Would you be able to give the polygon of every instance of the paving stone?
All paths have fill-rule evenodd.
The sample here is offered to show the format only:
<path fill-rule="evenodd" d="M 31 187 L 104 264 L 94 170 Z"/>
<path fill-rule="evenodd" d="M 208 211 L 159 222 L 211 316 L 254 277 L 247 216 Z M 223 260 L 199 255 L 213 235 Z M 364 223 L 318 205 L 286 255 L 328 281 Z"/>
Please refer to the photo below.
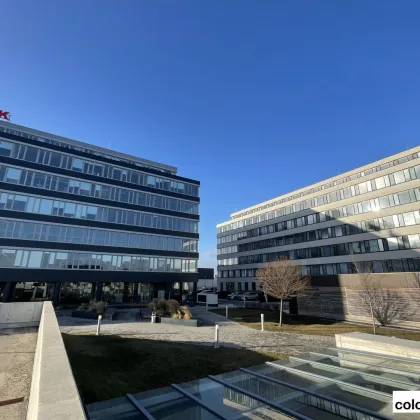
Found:
<path fill-rule="evenodd" d="M 101 334 L 119 335 L 129 337 L 167 341 L 171 341 L 202 345 L 213 345 L 215 333 L 214 323 L 218 323 L 220 327 L 220 347 L 235 347 L 296 355 L 336 345 L 334 337 L 281 333 L 269 331 L 260 331 L 241 325 L 222 316 L 199 308 L 192 308 L 193 316 L 204 322 L 205 326 L 197 327 L 188 327 L 165 324 L 153 324 L 149 322 L 134 322 L 104 321 L 101 327 Z M 96 331 L 96 324 L 91 322 L 80 322 L 76 319 L 69 317 L 58 317 L 62 332 L 69 333 L 91 333 Z"/>

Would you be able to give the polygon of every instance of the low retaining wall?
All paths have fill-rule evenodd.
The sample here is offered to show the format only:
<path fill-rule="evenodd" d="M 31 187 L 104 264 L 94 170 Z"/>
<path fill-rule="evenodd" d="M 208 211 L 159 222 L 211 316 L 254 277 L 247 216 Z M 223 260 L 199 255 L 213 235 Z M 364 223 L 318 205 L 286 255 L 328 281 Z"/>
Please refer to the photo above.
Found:
<path fill-rule="evenodd" d="M 369 308 L 362 304 L 360 298 L 360 291 L 354 288 L 344 287 L 312 287 L 307 289 L 306 294 L 298 298 L 299 315 L 313 316 L 354 322 L 371 323 L 371 318 Z M 383 289 L 389 296 L 390 305 L 396 310 L 396 316 L 390 321 L 390 326 L 397 326 L 418 329 L 420 328 L 420 289 L 398 288 L 391 289 Z"/>
<path fill-rule="evenodd" d="M 23 302 L 21 303 L 0 303 L 0 328 L 10 328 L 33 327 L 38 327 L 40 320 L 43 306 L 43 302 Z"/>
<path fill-rule="evenodd" d="M 196 327 L 198 326 L 197 321 L 196 319 L 188 319 L 190 320 L 184 319 L 178 319 L 161 317 L 159 321 L 163 324 L 169 324 L 185 326 Z"/>
<path fill-rule="evenodd" d="M 51 302 L 44 302 L 39 327 L 38 336 L 27 415 L 27 420 L 54 420 L 58 419 L 75 420 L 81 420 L 86 419 L 84 410 L 72 372 L 54 310 Z"/>
<path fill-rule="evenodd" d="M 355 332 L 351 333 L 335 334 L 336 348 L 342 348 L 363 351 L 399 357 L 403 357 L 420 360 L 420 342 L 384 336 Z"/>

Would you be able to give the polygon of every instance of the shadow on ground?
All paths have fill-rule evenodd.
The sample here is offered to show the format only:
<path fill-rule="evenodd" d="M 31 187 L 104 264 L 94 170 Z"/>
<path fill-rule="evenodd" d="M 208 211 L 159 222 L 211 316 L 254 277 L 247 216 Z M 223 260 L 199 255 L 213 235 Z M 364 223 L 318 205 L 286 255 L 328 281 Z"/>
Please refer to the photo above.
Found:
<path fill-rule="evenodd" d="M 76 381 L 84 404 L 105 400 L 122 396 L 128 393 L 135 393 L 201 378 L 263 363 L 267 361 L 280 359 L 286 355 L 274 353 L 261 353 L 240 348 L 226 347 L 216 349 L 210 346 L 200 346 L 193 344 L 111 336 L 79 335 L 63 334 L 63 338 Z"/>

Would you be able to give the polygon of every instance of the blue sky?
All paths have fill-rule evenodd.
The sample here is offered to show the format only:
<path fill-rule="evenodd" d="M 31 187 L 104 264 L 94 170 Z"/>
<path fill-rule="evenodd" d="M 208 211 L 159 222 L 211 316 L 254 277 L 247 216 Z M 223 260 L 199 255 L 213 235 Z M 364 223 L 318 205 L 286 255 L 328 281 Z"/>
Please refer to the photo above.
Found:
<path fill-rule="evenodd" d="M 420 2 L 416 0 L 324 1 L 233 0 L 229 1 L 165 0 L 126 0 L 119 2 L 104 0 L 43 1 L 15 0 L 2 6 L 1 19 L 2 38 L 0 108 L 11 112 L 13 122 L 99 145 L 177 166 L 180 175 L 201 180 L 200 266 L 216 266 L 216 223 L 228 220 L 230 213 L 419 144 L 420 116 Z"/>

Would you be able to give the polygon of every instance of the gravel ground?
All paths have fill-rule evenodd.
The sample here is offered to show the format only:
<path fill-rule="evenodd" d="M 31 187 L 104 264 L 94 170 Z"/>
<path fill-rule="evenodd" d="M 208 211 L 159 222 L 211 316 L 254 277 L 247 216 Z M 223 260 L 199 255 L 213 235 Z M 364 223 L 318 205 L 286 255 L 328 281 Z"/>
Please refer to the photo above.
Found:
<path fill-rule="evenodd" d="M 0 329 L 0 403 L 12 399 L 23 397 L 24 401 L 12 404 L 0 405 L 0 419 L 15 420 L 25 420 L 26 414 L 30 390 L 34 358 L 37 340 L 37 334 L 38 328 L 23 328 L 13 329 Z"/>

